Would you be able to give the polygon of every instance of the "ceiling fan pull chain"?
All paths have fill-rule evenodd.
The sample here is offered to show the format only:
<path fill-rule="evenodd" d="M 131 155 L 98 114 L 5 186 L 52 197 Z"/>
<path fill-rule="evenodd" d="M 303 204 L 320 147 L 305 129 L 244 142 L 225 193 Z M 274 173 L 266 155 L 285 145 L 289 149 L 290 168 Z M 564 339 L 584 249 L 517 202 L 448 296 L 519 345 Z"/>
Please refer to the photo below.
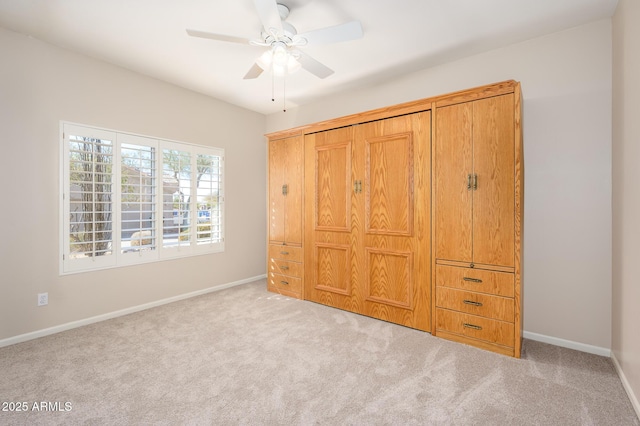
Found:
<path fill-rule="evenodd" d="M 283 77 L 283 112 L 286 112 L 286 72 L 285 75 Z"/>
<path fill-rule="evenodd" d="M 273 71 L 271 72 L 272 88 L 272 99 L 271 97 L 272 102 L 275 102 L 275 87 L 274 89 L 275 83 L 275 77 Z"/>

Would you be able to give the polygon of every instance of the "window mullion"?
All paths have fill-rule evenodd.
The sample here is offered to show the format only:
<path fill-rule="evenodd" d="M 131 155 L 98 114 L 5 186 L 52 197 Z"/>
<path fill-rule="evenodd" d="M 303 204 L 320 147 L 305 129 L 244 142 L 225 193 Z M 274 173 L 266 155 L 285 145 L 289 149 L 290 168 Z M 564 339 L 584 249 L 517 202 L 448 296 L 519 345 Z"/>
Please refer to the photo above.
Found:
<path fill-rule="evenodd" d="M 121 187 L 122 181 L 121 152 L 121 142 L 119 137 L 116 137 L 116 141 L 114 141 L 113 166 L 112 198 L 114 199 L 112 204 L 113 208 L 112 217 L 112 245 L 113 255 L 115 255 L 117 264 L 120 264 L 122 255 L 121 249 L 122 245 L 121 231 L 122 191 Z"/>
<path fill-rule="evenodd" d="M 190 205 L 190 221 L 191 225 L 190 230 L 190 243 L 191 247 L 195 247 L 197 244 L 197 231 L 198 227 L 197 208 L 198 189 L 197 186 L 198 166 L 197 162 L 198 158 L 198 154 L 195 148 L 191 147 L 190 151 L 191 157 L 191 166 L 192 174 L 191 172 Z"/>

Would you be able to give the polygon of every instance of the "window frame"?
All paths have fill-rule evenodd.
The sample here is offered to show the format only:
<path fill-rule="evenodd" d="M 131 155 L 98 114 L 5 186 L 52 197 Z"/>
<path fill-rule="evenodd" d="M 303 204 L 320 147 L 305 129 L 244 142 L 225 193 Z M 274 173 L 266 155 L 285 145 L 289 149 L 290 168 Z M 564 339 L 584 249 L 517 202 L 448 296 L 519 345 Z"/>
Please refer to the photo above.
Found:
<path fill-rule="evenodd" d="M 178 258 L 223 252 L 225 248 L 225 182 L 225 149 L 192 144 L 64 121 L 60 121 L 60 186 L 59 191 L 60 201 L 59 237 L 60 245 L 60 275 L 122 267 Z M 71 216 L 71 160 L 69 155 L 70 135 L 110 140 L 112 144 L 111 199 L 111 229 L 110 254 L 103 256 L 88 256 L 84 258 L 75 258 L 71 256 L 70 235 L 72 221 Z M 163 170 L 164 161 L 163 154 L 165 149 L 175 149 L 191 153 L 191 170 L 197 170 L 198 154 L 219 157 L 217 172 L 210 180 L 217 182 L 218 219 L 220 224 L 220 239 L 203 243 L 198 241 L 198 191 L 196 173 L 192 173 L 189 182 L 189 191 L 195 191 L 194 196 L 190 196 L 187 209 L 189 217 L 188 244 L 180 246 L 178 250 L 164 247 L 163 239 L 166 205 L 164 190 L 169 184 L 164 181 Z M 123 237 L 123 207 L 126 203 L 123 199 L 123 180 L 122 162 L 123 144 L 148 147 L 155 151 L 155 163 L 151 177 L 153 202 L 152 235 L 155 245 L 141 249 L 123 251 L 123 243 L 127 238 Z M 211 211 L 208 216 L 212 228 L 214 215 Z M 210 196 L 215 190 L 210 187 Z M 182 187 L 183 179 L 177 184 Z"/>

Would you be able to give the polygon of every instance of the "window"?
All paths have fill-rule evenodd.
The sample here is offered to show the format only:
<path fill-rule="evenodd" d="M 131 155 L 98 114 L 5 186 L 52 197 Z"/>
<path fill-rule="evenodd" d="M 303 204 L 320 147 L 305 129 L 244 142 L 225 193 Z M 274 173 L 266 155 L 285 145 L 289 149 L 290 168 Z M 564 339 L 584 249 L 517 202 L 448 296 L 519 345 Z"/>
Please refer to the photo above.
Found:
<path fill-rule="evenodd" d="M 62 170 L 61 177 L 62 208 L 61 239 L 63 247 L 61 274 L 128 265 L 192 255 L 224 251 L 224 151 L 220 149 L 186 144 L 67 123 L 62 123 Z"/>

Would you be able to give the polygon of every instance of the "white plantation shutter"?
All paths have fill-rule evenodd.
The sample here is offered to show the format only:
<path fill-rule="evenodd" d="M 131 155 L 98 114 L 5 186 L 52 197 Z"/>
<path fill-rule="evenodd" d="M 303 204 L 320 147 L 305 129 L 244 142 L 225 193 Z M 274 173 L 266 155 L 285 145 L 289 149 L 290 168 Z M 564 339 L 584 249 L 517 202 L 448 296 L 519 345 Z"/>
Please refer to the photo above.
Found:
<path fill-rule="evenodd" d="M 60 231 L 62 246 L 61 274 L 135 264 L 169 258 L 224 251 L 224 150 L 220 149 L 174 142 L 62 122 L 61 187 L 62 202 Z"/>
<path fill-rule="evenodd" d="M 170 145 L 165 143 L 162 150 L 163 182 L 163 216 L 162 245 L 164 249 L 171 249 L 175 251 L 188 250 L 191 245 L 191 238 L 190 234 L 192 221 L 192 206 L 190 200 L 192 193 L 192 153 L 181 147 Z M 164 254 L 170 256 L 169 251 Z"/>
<path fill-rule="evenodd" d="M 63 259 L 65 272 L 77 271 L 108 267 L 115 264 L 113 253 L 114 169 L 114 148 L 116 137 L 115 133 L 69 125 L 63 129 L 63 154 L 65 162 L 63 185 L 63 208 L 65 220 L 63 234 L 64 250 Z"/>
<path fill-rule="evenodd" d="M 197 154 L 197 179 L 196 183 L 197 193 L 197 203 L 198 223 L 196 239 L 198 245 L 214 245 L 223 243 L 222 232 L 223 208 L 224 196 L 222 183 L 223 161 L 223 156 L 219 153 L 211 154 Z"/>
<path fill-rule="evenodd" d="M 120 158 L 120 167 L 119 172 L 120 180 L 119 205 L 120 227 L 120 251 L 123 263 L 137 263 L 142 260 L 155 260 L 158 256 L 157 247 L 158 243 L 157 222 L 157 194 L 158 190 L 157 171 L 157 150 L 158 142 L 152 139 L 123 134 L 118 134 Z"/>

